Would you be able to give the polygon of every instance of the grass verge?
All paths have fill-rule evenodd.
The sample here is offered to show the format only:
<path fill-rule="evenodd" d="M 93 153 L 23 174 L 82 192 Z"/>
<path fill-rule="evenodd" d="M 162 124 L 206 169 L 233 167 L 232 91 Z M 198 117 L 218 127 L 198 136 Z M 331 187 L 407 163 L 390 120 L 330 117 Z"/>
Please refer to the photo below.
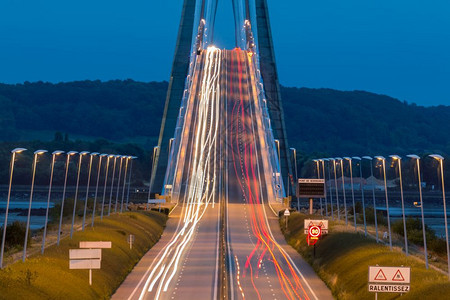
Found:
<path fill-rule="evenodd" d="M 108 299 L 123 281 L 127 275 L 144 254 L 159 240 L 167 219 L 166 215 L 156 212 L 130 212 L 112 215 L 96 222 L 94 228 L 89 227 L 83 232 L 79 231 L 74 233 L 73 239 L 67 238 L 61 240 L 60 246 L 53 245 L 47 248 L 44 255 L 36 255 L 27 259 L 25 263 L 19 262 L 0 270 L 0 299 Z M 69 270 L 69 249 L 78 249 L 80 241 L 112 241 L 112 249 L 102 249 L 101 269 L 93 271 L 93 285 L 89 286 L 88 278 L 89 270 Z M 132 234 L 136 237 L 131 250 L 127 241 L 128 234 Z"/>
<path fill-rule="evenodd" d="M 411 266 L 411 291 L 400 298 L 404 300 L 411 299 L 442 299 L 443 295 L 450 295 L 450 284 L 447 276 L 437 271 L 425 268 L 424 262 L 412 256 L 408 257 L 398 250 L 389 251 L 389 247 L 379 244 L 374 240 L 359 233 L 333 231 L 334 223 L 329 220 L 330 233 L 316 244 L 316 253 L 314 258 L 313 246 L 307 246 L 303 223 L 304 218 L 320 219 L 320 216 L 311 216 L 298 213 L 292 213 L 288 222 L 288 231 L 284 231 L 284 217 L 280 219 L 280 224 L 287 242 L 299 252 L 312 266 L 318 274 L 330 288 L 334 296 L 338 299 L 374 299 L 374 293 L 368 293 L 368 266 L 376 265 L 385 266 Z M 401 294 L 379 293 L 377 299 L 398 299 Z"/>

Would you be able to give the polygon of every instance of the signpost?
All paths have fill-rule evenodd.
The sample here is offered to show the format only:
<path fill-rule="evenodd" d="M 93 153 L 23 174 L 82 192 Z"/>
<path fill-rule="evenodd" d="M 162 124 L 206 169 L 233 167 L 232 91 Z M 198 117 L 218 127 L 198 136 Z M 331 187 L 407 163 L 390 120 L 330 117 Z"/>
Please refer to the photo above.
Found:
<path fill-rule="evenodd" d="M 310 206 L 310 214 L 314 213 L 313 212 L 313 198 L 326 198 L 325 179 L 303 179 L 299 178 L 297 184 L 296 194 L 297 198 L 309 198 Z"/>
<path fill-rule="evenodd" d="M 289 209 L 286 208 L 284 212 L 285 220 L 286 232 L 288 229 L 288 217 L 290 216 L 290 212 Z"/>
<path fill-rule="evenodd" d="M 107 248 L 111 248 L 112 244 L 111 241 L 80 241 L 79 246 L 82 249 L 69 249 L 69 269 L 89 269 L 89 284 L 92 285 L 92 269 L 100 269 L 101 267 L 102 249 Z"/>
<path fill-rule="evenodd" d="M 130 246 L 130 249 L 132 249 L 132 245 L 135 239 L 135 236 L 131 234 L 129 234 L 128 239 L 129 240 L 127 240 Z"/>
<path fill-rule="evenodd" d="M 369 266 L 368 290 L 375 293 L 375 299 L 377 299 L 377 293 L 381 292 L 390 293 L 405 293 L 410 291 L 410 267 L 389 267 L 373 266 Z"/>
<path fill-rule="evenodd" d="M 321 229 L 321 233 L 324 234 L 328 234 L 328 220 L 317 220 L 305 219 L 304 222 L 304 234 L 308 234 L 309 228 L 312 226 L 319 226 Z"/>

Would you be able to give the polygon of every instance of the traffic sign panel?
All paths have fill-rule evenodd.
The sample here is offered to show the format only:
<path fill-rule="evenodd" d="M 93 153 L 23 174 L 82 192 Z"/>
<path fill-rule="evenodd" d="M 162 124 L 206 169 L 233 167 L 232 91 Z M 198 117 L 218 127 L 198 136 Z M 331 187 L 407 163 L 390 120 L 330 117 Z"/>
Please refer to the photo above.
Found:
<path fill-rule="evenodd" d="M 310 227 L 315 226 L 319 226 L 321 229 L 321 234 L 328 234 L 328 220 L 317 220 L 305 219 L 304 222 L 304 233 L 307 234 Z"/>
<path fill-rule="evenodd" d="M 100 269 L 101 263 L 101 259 L 71 259 L 69 262 L 69 269 Z"/>
<path fill-rule="evenodd" d="M 101 259 L 101 249 L 69 249 L 69 259 Z"/>
<path fill-rule="evenodd" d="M 373 284 L 369 283 L 368 288 L 369 292 L 373 292 L 377 293 L 381 292 L 392 293 L 405 293 L 410 291 L 410 285 L 403 285 L 383 284 Z"/>
<path fill-rule="evenodd" d="M 111 248 L 112 244 L 112 242 L 110 241 L 80 241 L 79 246 L 81 248 L 103 248 Z"/>
<path fill-rule="evenodd" d="M 387 283 L 406 284 L 410 284 L 410 267 L 389 267 L 373 266 L 369 266 L 369 282 L 374 283 Z"/>
<path fill-rule="evenodd" d="M 310 237 L 316 238 L 320 237 L 321 233 L 321 228 L 318 226 L 313 226 L 309 228 L 309 233 Z"/>
<path fill-rule="evenodd" d="M 290 216 L 290 211 L 287 209 L 285 209 L 284 214 L 284 216 Z"/>

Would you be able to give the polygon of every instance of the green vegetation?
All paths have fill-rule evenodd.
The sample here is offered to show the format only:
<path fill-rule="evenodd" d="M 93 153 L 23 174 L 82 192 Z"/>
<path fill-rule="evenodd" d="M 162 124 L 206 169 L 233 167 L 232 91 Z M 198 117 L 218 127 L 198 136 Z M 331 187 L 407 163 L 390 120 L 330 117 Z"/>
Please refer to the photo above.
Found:
<path fill-rule="evenodd" d="M 431 269 L 426 270 L 423 262 L 414 257 L 407 257 L 402 253 L 396 250 L 391 252 L 388 247 L 377 243 L 373 239 L 365 238 L 363 234 L 348 232 L 338 232 L 334 230 L 336 224 L 330 221 L 330 233 L 317 243 L 315 258 L 312 246 L 307 246 L 306 237 L 303 232 L 303 219 L 308 218 L 314 218 L 314 216 L 308 216 L 298 213 L 291 213 L 288 224 L 288 230 L 285 234 L 287 242 L 299 252 L 313 267 L 318 274 L 330 288 L 334 296 L 338 299 L 374 299 L 374 294 L 368 292 L 367 288 L 368 272 L 368 266 L 374 265 L 387 266 L 411 266 L 411 291 L 399 298 L 400 294 L 382 293 L 378 294 L 378 299 L 438 299 L 450 293 L 450 285 L 448 277 L 437 271 Z M 284 222 L 284 218 L 280 218 L 280 224 Z M 284 230 L 284 224 L 280 227 Z"/>
<path fill-rule="evenodd" d="M 54 245 L 47 248 L 44 255 L 37 255 L 29 258 L 25 263 L 19 262 L 11 265 L 0 271 L 0 299 L 108 299 L 144 254 L 159 240 L 167 219 L 166 215 L 151 211 L 152 212 L 131 212 L 112 215 L 102 221 L 98 220 L 94 228 L 88 227 L 85 232 L 78 231 L 74 234 L 73 239 L 63 239 L 59 247 Z M 101 270 L 93 270 L 93 285 L 89 287 L 88 278 L 88 270 L 69 270 L 68 263 L 69 249 L 79 248 L 79 241 L 112 241 L 112 249 L 102 249 Z M 127 238 L 130 233 L 136 236 L 133 245 L 133 249 L 129 249 Z"/>
<path fill-rule="evenodd" d="M 19 250 L 23 249 L 25 233 L 26 233 L 26 223 L 17 221 L 15 221 L 6 228 L 5 246 L 5 250 L 6 252 L 10 251 Z M 28 246 L 29 244 L 31 236 L 31 235 L 30 231 L 28 234 Z M 0 229 L 1 234 L 4 231 L 3 226 Z"/>

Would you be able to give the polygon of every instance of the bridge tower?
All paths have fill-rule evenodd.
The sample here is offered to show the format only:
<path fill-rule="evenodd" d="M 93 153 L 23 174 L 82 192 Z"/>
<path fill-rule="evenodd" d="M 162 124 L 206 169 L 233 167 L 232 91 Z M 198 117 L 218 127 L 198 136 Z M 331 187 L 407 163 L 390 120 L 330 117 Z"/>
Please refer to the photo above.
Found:
<path fill-rule="evenodd" d="M 150 185 L 151 191 L 156 193 L 162 192 L 165 173 L 167 168 L 169 151 L 169 142 L 174 133 L 179 111 L 180 102 L 183 95 L 185 80 L 188 74 L 191 45 L 194 26 L 196 0 L 184 0 L 173 63 L 158 142 L 158 146 L 153 165 Z M 270 24 L 268 10 L 267 0 L 255 0 L 255 8 L 258 43 L 260 58 L 260 69 L 263 80 L 274 137 L 279 141 L 279 150 L 281 173 L 286 191 L 288 182 L 288 173 L 292 175 L 292 169 L 286 132 L 285 127 L 283 108 L 281 98 Z"/>

